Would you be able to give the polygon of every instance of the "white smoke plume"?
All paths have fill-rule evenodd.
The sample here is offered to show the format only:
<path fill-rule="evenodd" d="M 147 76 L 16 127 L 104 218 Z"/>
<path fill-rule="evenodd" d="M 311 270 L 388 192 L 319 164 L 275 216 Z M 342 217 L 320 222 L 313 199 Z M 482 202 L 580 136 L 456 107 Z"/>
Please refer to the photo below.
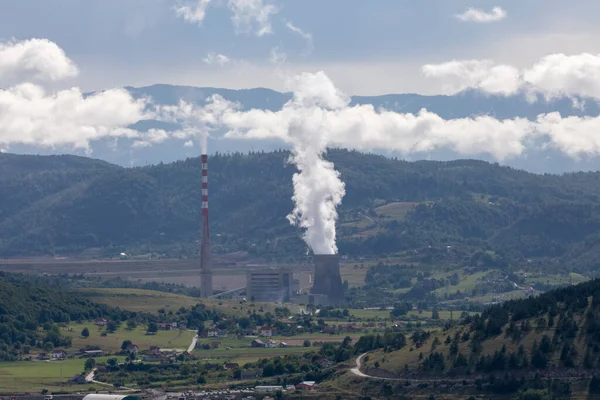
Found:
<path fill-rule="evenodd" d="M 422 67 L 422 71 L 426 76 L 440 80 L 445 93 L 449 94 L 468 89 L 477 89 L 487 93 L 505 95 L 512 95 L 520 91 L 532 94 L 539 94 L 547 99 L 578 96 L 593 98 L 600 101 L 600 54 L 581 53 L 576 55 L 552 54 L 544 57 L 529 68 L 520 70 L 510 65 L 496 64 L 489 60 L 456 60 L 439 64 L 427 64 Z"/>
<path fill-rule="evenodd" d="M 33 78 L 44 81 L 55 81 L 67 78 L 78 76 L 78 69 L 59 46 L 52 42 L 46 39 L 34 39 L 19 41 L 13 40 L 6 42 L 0 42 L 0 82 L 7 79 L 23 80 Z"/>
<path fill-rule="evenodd" d="M 488 23 L 501 21 L 506 18 L 508 14 L 505 10 L 500 7 L 494 7 L 491 12 L 487 12 L 483 10 L 474 8 L 469 8 L 461 14 L 454 15 L 459 20 L 465 22 Z"/>

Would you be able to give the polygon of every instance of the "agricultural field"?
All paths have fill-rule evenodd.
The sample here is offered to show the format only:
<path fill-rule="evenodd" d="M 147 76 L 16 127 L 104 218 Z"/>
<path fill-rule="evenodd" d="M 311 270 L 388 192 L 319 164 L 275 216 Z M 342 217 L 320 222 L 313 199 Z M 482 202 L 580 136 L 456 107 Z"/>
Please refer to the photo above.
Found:
<path fill-rule="evenodd" d="M 20 393 L 27 392 L 41 392 L 44 388 L 50 391 L 81 392 L 89 390 L 90 388 L 101 389 L 102 387 L 94 384 L 76 385 L 67 385 L 68 379 L 83 372 L 85 360 L 81 359 L 70 359 L 59 361 L 30 361 L 0 362 L 0 387 L 3 392 L 16 392 Z M 96 358 L 97 362 L 106 361 L 109 357 Z"/>
<path fill-rule="evenodd" d="M 220 299 L 201 299 L 183 295 L 162 292 L 150 290 L 119 288 L 87 288 L 83 289 L 77 289 L 76 292 L 95 302 L 134 311 L 143 312 L 150 312 L 154 313 L 161 309 L 170 310 L 168 309 L 176 310 L 182 307 L 188 308 L 199 303 L 205 304 L 207 308 L 214 309 L 219 312 L 232 315 L 243 316 L 247 315 L 248 311 L 267 312 L 274 313 L 275 308 L 279 305 L 272 303 L 242 302 L 234 300 Z M 292 312 L 302 309 L 300 306 L 285 304 Z"/>
<path fill-rule="evenodd" d="M 123 325 L 114 333 L 110 333 L 105 336 L 101 335 L 105 328 L 94 325 L 92 321 L 88 323 L 78 324 L 71 324 L 67 327 L 63 328 L 63 334 L 72 337 L 72 350 L 83 348 L 87 346 L 98 346 L 104 351 L 108 351 L 117 352 L 121 350 L 121 344 L 126 340 L 130 340 L 135 344 L 139 346 L 140 350 L 145 350 L 152 346 L 158 346 L 165 349 L 175 349 L 183 351 L 187 349 L 196 333 L 195 331 L 185 330 L 179 330 L 159 331 L 151 335 L 146 335 L 146 326 L 139 326 L 133 330 L 129 330 Z M 89 331 L 89 337 L 85 338 L 81 336 L 81 332 L 86 326 Z"/>
<path fill-rule="evenodd" d="M 404 220 L 407 213 L 420 203 L 412 202 L 392 202 L 376 208 L 375 211 L 378 215 L 387 219 Z"/>

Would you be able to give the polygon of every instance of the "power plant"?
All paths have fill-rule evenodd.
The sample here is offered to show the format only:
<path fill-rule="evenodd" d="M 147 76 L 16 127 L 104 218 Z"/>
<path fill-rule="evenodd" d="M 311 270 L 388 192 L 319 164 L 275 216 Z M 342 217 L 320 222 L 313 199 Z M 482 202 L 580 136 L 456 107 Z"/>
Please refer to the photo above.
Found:
<path fill-rule="evenodd" d="M 274 269 L 250 270 L 246 272 L 246 281 L 247 279 L 246 294 L 249 301 L 273 302 L 289 302 L 295 293 L 293 289 L 293 272 L 282 268 Z"/>
<path fill-rule="evenodd" d="M 211 250 L 208 206 L 208 158 L 207 154 L 201 154 L 202 172 L 202 233 L 200 253 L 200 266 L 201 284 L 200 293 L 202 298 L 207 298 L 213 295 L 212 255 Z"/>
<path fill-rule="evenodd" d="M 338 305 L 343 302 L 344 298 L 343 287 L 340 274 L 339 259 L 339 255 L 335 254 L 315 254 L 313 258 L 314 264 L 314 283 L 311 293 L 318 295 L 326 295 L 330 304 L 334 305 Z"/>

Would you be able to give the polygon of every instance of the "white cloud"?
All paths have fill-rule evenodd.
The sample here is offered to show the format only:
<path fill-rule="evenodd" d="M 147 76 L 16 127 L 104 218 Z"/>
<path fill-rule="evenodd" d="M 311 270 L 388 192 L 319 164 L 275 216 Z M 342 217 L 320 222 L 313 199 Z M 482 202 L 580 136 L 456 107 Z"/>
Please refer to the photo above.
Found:
<path fill-rule="evenodd" d="M 455 17 L 460 20 L 464 22 L 488 23 L 500 21 L 507 17 L 507 12 L 500 7 L 494 7 L 491 12 L 487 12 L 483 10 L 474 8 L 469 8 L 461 14 L 456 14 Z"/>
<path fill-rule="evenodd" d="M 184 147 L 194 147 L 194 144 L 192 140 L 188 140 L 190 141 L 186 141 L 184 144 Z"/>
<path fill-rule="evenodd" d="M 232 13 L 232 21 L 237 33 L 248 33 L 254 31 L 258 37 L 273 33 L 270 19 L 272 15 L 277 14 L 278 8 L 271 4 L 267 4 L 262 0 L 228 0 L 228 6 Z"/>
<path fill-rule="evenodd" d="M 31 77 L 41 80 L 54 81 L 77 76 L 78 70 L 74 63 L 66 56 L 64 52 L 57 44 L 46 39 L 34 39 L 19 41 L 14 40 L 2 43 L 0 43 L 0 80 L 5 79 L 23 79 Z"/>
<path fill-rule="evenodd" d="M 551 98 L 565 96 L 576 96 L 591 97 L 600 100 L 600 54 L 595 54 L 584 53 L 577 55 L 554 54 L 544 57 L 530 68 L 525 70 L 523 74 L 524 81 L 540 91 L 546 98 Z"/>
<path fill-rule="evenodd" d="M 288 21 L 287 23 L 286 21 L 286 27 L 292 32 L 298 35 L 306 41 L 307 48 L 306 49 L 304 53 L 306 55 L 310 54 L 313 50 L 314 49 L 313 40 L 312 34 L 310 33 L 305 32 L 300 28 L 294 25 L 292 22 Z"/>
<path fill-rule="evenodd" d="M 194 4 L 189 3 L 185 5 L 181 5 L 174 7 L 175 12 L 178 16 L 182 18 L 187 22 L 196 23 L 201 24 L 204 20 L 206 16 L 206 11 L 212 0 L 196 0 Z"/>
<path fill-rule="evenodd" d="M 468 60 L 454 61 L 438 64 L 427 64 L 421 68 L 425 76 L 439 80 L 445 93 L 451 93 L 470 88 L 493 94 L 512 95 L 522 90 L 528 94 L 530 98 L 534 98 L 537 93 L 548 99 L 560 97 L 572 97 L 575 105 L 582 105 L 574 96 L 589 97 L 600 100 L 600 55 L 583 53 L 578 55 L 553 54 L 544 57 L 529 68 L 520 69 L 507 65 L 498 65 L 488 60 Z"/>
<path fill-rule="evenodd" d="M 222 66 L 226 65 L 227 64 L 231 61 L 228 57 L 222 54 L 211 52 L 207 54 L 207 55 L 203 60 L 205 63 L 210 65 L 215 64 Z"/>
<path fill-rule="evenodd" d="M 147 103 L 143 100 L 134 100 L 127 91 L 120 89 L 107 90 L 84 98 L 82 92 L 77 88 L 47 94 L 40 86 L 29 83 L 23 83 L 5 90 L 0 90 L 0 145 L 25 144 L 43 147 L 70 146 L 77 148 L 89 149 L 91 141 L 107 137 L 140 137 L 140 133 L 126 127 L 150 115 L 144 111 Z"/>
<path fill-rule="evenodd" d="M 437 79 L 442 82 L 442 91 L 446 94 L 454 93 L 469 88 L 478 89 L 492 94 L 509 95 L 515 94 L 520 88 L 521 84 L 519 70 L 513 67 L 506 65 L 495 65 L 492 61 L 486 60 L 471 60 L 455 61 L 457 60 L 439 64 L 428 64 L 423 66 L 422 70 L 425 76 Z"/>

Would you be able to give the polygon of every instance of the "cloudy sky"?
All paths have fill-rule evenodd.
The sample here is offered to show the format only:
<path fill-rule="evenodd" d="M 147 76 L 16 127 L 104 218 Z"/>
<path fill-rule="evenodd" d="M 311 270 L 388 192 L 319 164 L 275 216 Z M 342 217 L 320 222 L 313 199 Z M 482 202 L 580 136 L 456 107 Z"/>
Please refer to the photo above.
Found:
<path fill-rule="evenodd" d="M 600 2 L 592 0 L 569 2 L 554 0 L 422 0 L 416 1 L 398 0 L 126 0 L 0 0 L 0 41 L 46 38 L 60 46 L 79 69 L 79 75 L 56 84 L 62 87 L 77 85 L 86 91 L 129 85 L 136 86 L 164 83 L 235 88 L 268 87 L 281 90 L 284 86 L 269 60 L 275 47 L 286 56 L 286 69 L 291 72 L 324 70 L 340 88 L 350 94 L 380 94 L 394 92 L 440 93 L 446 90 L 439 81 L 425 76 L 422 66 L 457 60 L 488 60 L 521 68 L 529 67 L 547 54 L 562 53 L 569 55 L 585 52 L 600 54 L 599 30 L 594 17 L 600 13 Z"/>

